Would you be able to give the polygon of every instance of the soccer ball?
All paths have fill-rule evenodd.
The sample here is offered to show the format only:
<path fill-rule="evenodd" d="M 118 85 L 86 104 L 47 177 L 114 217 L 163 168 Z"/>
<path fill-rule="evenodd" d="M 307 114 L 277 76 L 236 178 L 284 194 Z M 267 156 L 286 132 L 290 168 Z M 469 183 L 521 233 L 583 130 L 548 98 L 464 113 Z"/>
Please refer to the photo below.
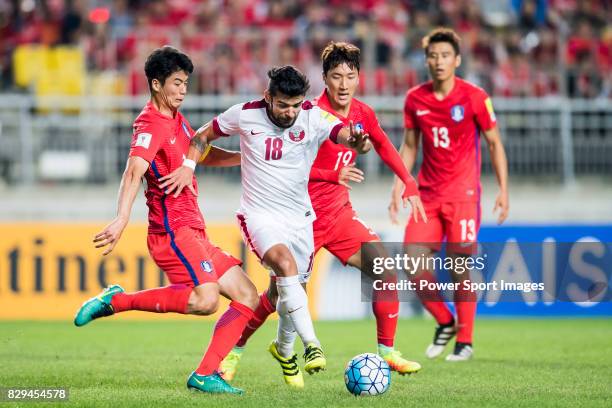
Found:
<path fill-rule="evenodd" d="M 349 392 L 355 395 L 378 395 L 384 393 L 389 388 L 391 380 L 390 372 L 390 368 L 387 362 L 378 355 L 370 353 L 365 353 L 355 356 L 347 365 L 344 376 L 346 386 Z"/>

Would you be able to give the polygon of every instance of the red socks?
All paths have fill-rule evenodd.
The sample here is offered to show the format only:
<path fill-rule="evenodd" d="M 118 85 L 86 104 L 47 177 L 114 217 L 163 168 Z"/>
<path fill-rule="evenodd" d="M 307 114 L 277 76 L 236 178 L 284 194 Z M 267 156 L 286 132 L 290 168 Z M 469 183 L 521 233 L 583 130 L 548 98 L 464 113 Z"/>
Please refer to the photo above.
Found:
<path fill-rule="evenodd" d="M 378 301 L 374 300 L 372 303 L 372 308 L 376 319 L 378 344 L 384 345 L 388 347 L 393 347 L 399 312 L 399 301 Z"/>
<path fill-rule="evenodd" d="M 450 310 L 442 298 L 437 290 L 430 290 L 426 288 L 420 289 L 420 281 L 424 280 L 430 282 L 435 283 L 436 281 L 435 277 L 429 271 L 425 271 L 420 275 L 412 280 L 417 284 L 417 293 L 425 309 L 428 310 L 435 319 L 439 325 L 449 324 L 453 320 L 453 316 Z"/>
<path fill-rule="evenodd" d="M 454 297 L 454 301 L 457 314 L 457 342 L 466 343 L 471 344 L 477 305 L 477 300 L 476 293 L 461 288 L 461 285 L 459 290 L 455 291 Z"/>
<path fill-rule="evenodd" d="M 189 297 L 193 289 L 186 285 L 177 284 L 164 287 L 157 288 L 131 293 L 120 293 L 116 294 L 112 297 L 111 304 L 115 313 L 133 310 L 145 311 L 159 313 L 165 313 L 172 312 L 184 314 L 186 313 Z"/>
<path fill-rule="evenodd" d="M 221 361 L 228 354 L 239 338 L 247 323 L 253 316 L 253 310 L 246 306 L 238 302 L 232 301 L 227 310 L 219 319 L 216 324 L 211 340 L 204 356 L 200 364 L 195 372 L 200 375 L 210 375 L 217 370 Z"/>
<path fill-rule="evenodd" d="M 399 312 L 399 306 L 397 290 L 375 290 L 372 294 L 372 309 L 376 319 L 377 333 L 377 339 L 378 343 L 388 347 L 393 347 L 396 331 Z M 392 283 L 396 282 L 396 277 L 392 276 L 384 280 L 384 283 Z"/>
<path fill-rule="evenodd" d="M 265 321 L 267 317 L 276 311 L 276 307 L 270 303 L 270 301 L 267 295 L 267 290 L 260 295 L 260 301 L 258 306 L 255 310 L 252 318 L 248 322 L 242 333 L 242 334 L 236 345 L 236 346 L 240 347 L 244 347 L 251 336 Z"/>
<path fill-rule="evenodd" d="M 210 375 L 217 369 L 221 361 L 236 343 L 248 322 L 253 316 L 253 310 L 238 302 L 232 301 L 228 309 L 217 321 L 209 346 L 196 372 L 201 375 Z M 162 313 L 173 312 L 185 314 L 192 288 L 186 285 L 172 285 L 164 287 L 146 290 L 133 293 L 120 293 L 113 296 L 111 303 L 115 313 L 131 310 L 136 310 Z M 267 305 L 271 305 L 268 300 Z"/>
<path fill-rule="evenodd" d="M 454 294 L 454 300 L 457 316 L 457 342 L 466 343 L 472 343 L 472 339 L 476 310 L 476 294 L 468 290 L 464 290 L 461 284 Z M 432 315 L 440 325 L 448 324 L 453 320 L 453 316 L 450 310 L 440 295 L 437 290 L 422 289 L 417 292 L 424 306 Z M 418 290 L 419 280 L 426 280 L 429 282 L 436 282 L 434 277 L 430 272 L 426 271 L 415 279 Z"/>

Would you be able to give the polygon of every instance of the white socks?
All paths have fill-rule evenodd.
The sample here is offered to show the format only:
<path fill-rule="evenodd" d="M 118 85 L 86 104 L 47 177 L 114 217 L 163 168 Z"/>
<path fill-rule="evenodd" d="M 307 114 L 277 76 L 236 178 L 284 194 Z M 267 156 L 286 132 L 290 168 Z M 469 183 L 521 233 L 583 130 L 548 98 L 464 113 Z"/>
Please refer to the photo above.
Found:
<path fill-rule="evenodd" d="M 276 283 L 279 296 L 277 306 L 277 311 L 281 319 L 279 322 L 279 335 L 281 332 L 281 322 L 283 316 L 289 317 L 294 329 L 300 337 L 305 347 L 309 342 L 321 346 L 315 334 L 311 317 L 308 308 L 308 301 L 306 293 L 300 283 L 297 275 L 288 277 L 276 277 Z M 287 326 L 283 326 L 283 331 L 286 331 Z M 279 347 L 281 340 L 279 337 Z"/>
<path fill-rule="evenodd" d="M 286 314 L 279 314 L 279 318 L 276 345 L 277 343 L 277 349 L 281 356 L 286 358 L 290 358 L 294 353 L 294 343 L 297 333 L 294 327 L 290 317 Z"/>

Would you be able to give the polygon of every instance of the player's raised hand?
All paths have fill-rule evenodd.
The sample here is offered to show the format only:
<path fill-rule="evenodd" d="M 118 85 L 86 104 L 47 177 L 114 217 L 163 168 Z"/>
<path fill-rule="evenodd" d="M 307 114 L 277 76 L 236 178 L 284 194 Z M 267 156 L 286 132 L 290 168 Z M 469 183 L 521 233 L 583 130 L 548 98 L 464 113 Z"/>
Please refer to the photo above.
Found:
<path fill-rule="evenodd" d="M 349 123 L 350 136 L 349 139 L 349 146 L 355 149 L 360 154 L 364 154 L 368 152 L 372 147 L 369 141 L 369 135 L 364 133 L 363 128 L 354 126 L 353 122 L 351 120 Z"/>
<path fill-rule="evenodd" d="M 186 166 L 180 166 L 168 175 L 159 178 L 159 182 L 161 182 L 160 187 L 167 194 L 174 192 L 174 197 L 177 198 L 182 191 L 186 186 L 196 197 L 197 193 L 192 183 L 194 171 L 190 168 Z"/>
<path fill-rule="evenodd" d="M 353 188 L 349 184 L 349 182 L 353 182 L 360 183 L 364 180 L 364 173 L 359 169 L 355 167 L 355 163 L 352 163 L 347 166 L 342 167 L 339 172 L 338 177 L 338 184 L 343 185 L 349 189 Z"/>
<path fill-rule="evenodd" d="M 493 210 L 493 214 L 499 209 L 498 225 L 503 223 L 507 219 L 509 211 L 509 199 L 507 191 L 500 191 L 496 198 Z"/>
<path fill-rule="evenodd" d="M 113 221 L 106 226 L 102 231 L 95 235 L 93 242 L 96 248 L 108 247 L 104 251 L 102 255 L 105 256 L 109 254 L 113 250 L 115 246 L 118 242 L 126 225 L 127 225 L 127 220 L 121 217 L 116 217 Z"/>

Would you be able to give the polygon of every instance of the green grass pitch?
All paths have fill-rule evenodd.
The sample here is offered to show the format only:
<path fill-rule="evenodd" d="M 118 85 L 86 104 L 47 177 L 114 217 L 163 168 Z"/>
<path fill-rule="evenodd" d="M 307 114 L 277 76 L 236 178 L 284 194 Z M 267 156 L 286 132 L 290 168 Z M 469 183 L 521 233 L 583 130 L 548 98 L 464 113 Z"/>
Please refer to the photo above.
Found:
<path fill-rule="evenodd" d="M 185 387 L 186 378 L 199 361 L 212 329 L 211 322 L 180 321 L 132 322 L 117 317 L 76 329 L 70 322 L 0 322 L 0 387 L 69 387 L 69 402 L 55 404 L 61 406 L 105 407 L 126 406 L 293 407 L 346 407 L 509 406 L 609 406 L 612 399 L 612 321 L 604 319 L 510 320 L 478 319 L 475 336 L 475 359 L 467 363 L 448 363 L 442 360 L 427 361 L 422 353 L 432 337 L 434 324 L 425 320 L 400 320 L 396 345 L 408 357 L 421 362 L 424 370 L 407 378 L 393 373 L 391 387 L 385 395 L 374 397 L 354 397 L 346 391 L 343 379 L 344 365 L 355 355 L 365 352 L 375 352 L 375 326 L 373 321 L 315 322 L 328 359 L 328 371 L 311 376 L 305 375 L 306 388 L 302 391 L 289 391 L 283 383 L 279 368 L 266 351 L 267 344 L 275 335 L 276 322 L 268 322 L 250 341 L 233 384 L 246 389 L 245 396 L 213 396 L 188 392 Z"/>

